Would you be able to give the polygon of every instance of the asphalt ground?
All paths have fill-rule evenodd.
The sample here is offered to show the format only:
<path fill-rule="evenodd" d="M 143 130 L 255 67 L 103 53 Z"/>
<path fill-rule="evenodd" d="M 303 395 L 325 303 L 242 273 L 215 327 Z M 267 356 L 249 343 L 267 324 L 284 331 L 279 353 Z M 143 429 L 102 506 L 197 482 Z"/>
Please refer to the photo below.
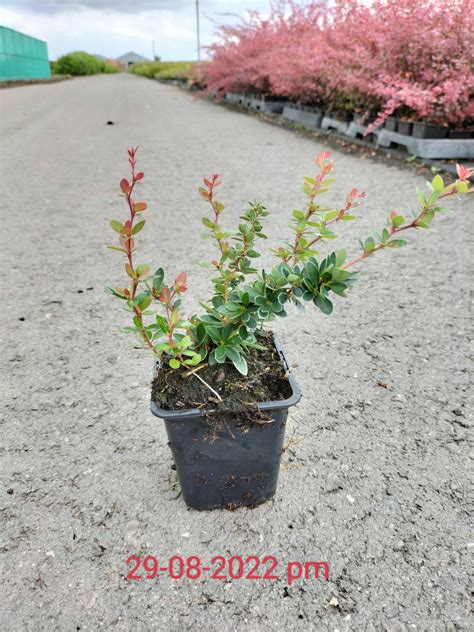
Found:
<path fill-rule="evenodd" d="M 471 403 L 469 341 L 472 337 L 469 289 L 472 276 L 472 200 L 453 201 L 454 212 L 441 216 L 432 230 L 409 235 L 410 246 L 367 260 L 350 298 L 338 300 L 331 318 L 313 309 L 274 323 L 304 396 L 291 413 L 278 490 L 274 501 L 252 509 L 201 513 L 188 509 L 180 496 L 164 427 L 148 410 L 152 360 L 119 331 L 128 317 L 103 287 L 125 280 L 120 256 L 104 248 L 114 237 L 107 220 L 126 216 L 122 200 L 117 196 L 119 179 L 127 174 L 126 147 L 139 144 L 139 166 L 145 173 L 140 195 L 149 203 L 148 224 L 142 234 L 142 261 L 165 266 L 170 276 L 186 269 L 190 276 L 186 306 L 191 312 L 210 289 L 207 272 L 195 263 L 210 256 L 210 243 L 199 238 L 204 208 L 196 191 L 203 176 L 220 173 L 226 221 L 231 227 L 249 199 L 261 198 L 272 212 L 265 225 L 270 248 L 287 236 L 289 212 L 302 205 L 301 177 L 314 174 L 313 157 L 326 147 L 287 130 L 196 98 L 178 89 L 124 74 L 2 90 L 1 124 L 2 218 L 1 244 L 2 304 L 2 571 L 3 589 L 1 623 L 2 630 L 203 630 L 207 631 L 335 630 L 466 630 L 470 627 L 468 594 L 469 510 L 468 410 Z M 353 186 L 368 193 L 357 222 L 346 222 L 336 244 L 357 253 L 357 239 L 382 226 L 389 210 L 416 208 L 415 186 L 424 186 L 424 178 L 392 164 L 335 152 L 337 184 L 327 199 L 339 203 Z M 275 556 L 279 580 L 212 579 L 209 572 L 196 579 L 127 580 L 126 558 L 150 554 L 164 564 L 171 556 L 199 556 L 205 565 L 215 556 Z M 330 570 L 329 581 L 312 577 L 287 580 L 288 563 L 326 561 Z"/>

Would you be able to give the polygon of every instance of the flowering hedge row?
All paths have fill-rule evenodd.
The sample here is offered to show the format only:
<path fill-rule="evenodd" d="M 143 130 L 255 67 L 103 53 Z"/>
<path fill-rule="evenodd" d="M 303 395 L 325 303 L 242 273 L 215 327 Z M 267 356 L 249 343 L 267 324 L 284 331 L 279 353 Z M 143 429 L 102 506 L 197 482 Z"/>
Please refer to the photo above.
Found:
<path fill-rule="evenodd" d="M 291 0 L 280 0 L 273 4 L 269 17 L 263 18 L 256 13 L 236 25 L 219 27 L 219 41 L 210 47 L 211 61 L 203 68 L 208 89 L 230 92 L 255 92 L 278 95 L 303 103 L 322 106 L 337 114 L 359 113 L 379 125 L 392 112 L 415 120 L 420 119 L 460 127 L 474 123 L 474 0 L 371 0 L 338 0 L 330 7 L 323 1 L 310 0 L 301 5 Z"/>

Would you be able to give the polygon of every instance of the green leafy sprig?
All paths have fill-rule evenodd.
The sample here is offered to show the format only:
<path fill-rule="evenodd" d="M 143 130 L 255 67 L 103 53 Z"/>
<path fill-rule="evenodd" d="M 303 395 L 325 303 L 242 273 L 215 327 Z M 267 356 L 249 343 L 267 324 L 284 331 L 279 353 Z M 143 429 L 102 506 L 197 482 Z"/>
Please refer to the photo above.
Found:
<path fill-rule="evenodd" d="M 259 347 L 258 330 L 276 317 L 287 317 L 289 304 L 301 310 L 310 302 L 326 315 L 332 314 L 334 297 L 345 297 L 357 278 L 358 272 L 349 269 L 380 250 L 398 248 L 407 244 L 398 234 L 410 229 L 428 229 L 436 216 L 446 210 L 440 201 L 458 194 L 472 193 L 474 189 L 468 185 L 473 172 L 458 164 L 458 180 L 447 186 L 439 174 L 428 185 L 428 193 L 416 190 L 420 208 L 411 220 L 406 220 L 406 215 L 392 210 L 382 231 L 360 241 L 362 253 L 347 263 L 347 249 L 339 249 L 320 259 L 315 247 L 336 238 L 332 225 L 338 222 L 356 219 L 353 213 L 365 194 L 354 188 L 347 194 L 343 205 L 339 208 L 325 207 L 319 203 L 319 196 L 327 191 L 336 180 L 328 177 L 335 168 L 327 151 L 316 156 L 318 172 L 315 177 L 304 177 L 303 191 L 307 198 L 305 209 L 293 211 L 291 227 L 293 238 L 272 251 L 278 261 L 268 270 L 254 268 L 254 260 L 261 256 L 257 244 L 266 238 L 262 223 L 270 213 L 260 202 L 252 201 L 241 216 L 237 232 L 224 231 L 220 218 L 226 206 L 216 198 L 216 190 L 220 183 L 217 174 L 205 180 L 199 194 L 211 207 L 211 217 L 204 217 L 202 221 L 219 254 L 217 259 L 201 263 L 212 270 L 214 291 L 210 299 L 200 303 L 205 313 L 184 319 L 181 314 L 181 297 L 187 290 L 187 273 L 181 272 L 171 284 L 166 284 L 164 271 L 160 267 L 152 275 L 148 264 L 136 264 L 134 257 L 136 250 L 135 236 L 143 229 L 146 221 L 140 218 L 147 207 L 146 202 L 135 202 L 133 196 L 136 186 L 143 178 L 143 172 L 135 173 L 137 149 L 129 149 L 131 180 L 122 179 L 120 183 L 121 194 L 126 200 L 130 216 L 125 221 L 111 220 L 111 226 L 119 235 L 119 243 L 108 247 L 125 255 L 125 270 L 130 282 L 126 287 L 109 288 L 112 294 L 123 301 L 125 309 L 131 313 L 133 325 L 123 331 L 137 334 L 144 345 L 173 369 L 185 369 L 188 375 L 195 375 L 220 399 L 219 394 L 199 376 L 198 371 L 206 365 L 230 363 L 245 376 L 248 371 L 246 357 L 250 349 Z M 152 310 L 152 305 L 157 305 L 158 311 Z"/>

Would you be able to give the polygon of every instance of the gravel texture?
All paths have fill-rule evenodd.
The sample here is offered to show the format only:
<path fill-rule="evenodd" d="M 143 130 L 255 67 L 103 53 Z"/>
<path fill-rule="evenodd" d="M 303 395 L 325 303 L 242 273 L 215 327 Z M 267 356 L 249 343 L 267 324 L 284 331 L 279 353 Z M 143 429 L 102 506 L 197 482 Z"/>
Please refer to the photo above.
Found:
<path fill-rule="evenodd" d="M 146 174 L 141 191 L 150 206 L 142 251 L 143 260 L 166 265 L 170 275 L 192 269 L 189 294 L 205 296 L 209 287 L 206 271 L 193 264 L 209 255 L 209 242 L 199 239 L 204 208 L 195 190 L 203 177 L 218 171 L 222 177 L 221 198 L 229 204 L 226 221 L 233 222 L 250 198 L 263 198 L 273 213 L 266 223 L 270 247 L 286 235 L 289 212 L 302 204 L 301 179 L 313 172 L 312 159 L 324 147 L 311 140 L 155 82 L 121 74 L 2 91 L 2 274 L 3 278 L 2 493 L 3 630 L 204 630 L 208 631 L 333 630 L 467 630 L 470 625 L 467 594 L 469 545 L 468 506 L 469 310 L 468 288 L 473 236 L 467 200 L 453 202 L 457 212 L 440 217 L 434 230 L 410 235 L 410 247 L 369 260 L 349 300 L 337 300 L 332 318 L 312 309 L 275 324 L 304 395 L 291 414 L 278 492 L 273 502 L 254 509 L 204 513 L 188 510 L 180 497 L 163 425 L 148 411 L 152 360 L 119 331 L 127 316 L 103 287 L 124 280 L 121 257 L 103 246 L 113 238 L 107 219 L 124 217 L 123 201 L 117 196 L 119 178 L 127 174 L 126 146 L 140 145 L 140 165 Z M 335 152 L 338 192 L 327 196 L 336 202 L 354 185 L 368 193 L 359 221 L 343 226 L 351 252 L 358 250 L 356 238 L 382 226 L 387 211 L 415 206 L 414 187 L 424 185 L 424 178 L 399 167 Z M 279 581 L 190 579 L 126 580 L 126 557 L 154 554 L 163 562 L 173 555 L 199 555 L 206 564 L 214 555 L 275 555 L 278 559 Z M 331 580 L 299 579 L 289 586 L 284 574 L 288 561 L 328 561 Z"/>

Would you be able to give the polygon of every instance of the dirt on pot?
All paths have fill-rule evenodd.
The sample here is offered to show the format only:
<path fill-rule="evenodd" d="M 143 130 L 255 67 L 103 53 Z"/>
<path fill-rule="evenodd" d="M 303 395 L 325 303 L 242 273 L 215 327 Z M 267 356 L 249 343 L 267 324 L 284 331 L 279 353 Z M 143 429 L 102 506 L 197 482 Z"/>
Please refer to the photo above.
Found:
<path fill-rule="evenodd" d="M 214 411 L 246 414 L 249 410 L 258 423 L 258 413 L 257 404 L 268 401 L 282 400 L 288 398 L 292 392 L 288 381 L 286 368 L 279 357 L 273 342 L 273 335 L 269 332 L 260 331 L 257 336 L 258 343 L 265 349 L 252 349 L 246 357 L 248 365 L 248 376 L 243 376 L 229 363 L 203 367 L 199 372 L 199 376 L 213 388 L 223 398 L 221 403 L 212 393 L 194 374 L 188 375 L 164 365 L 160 368 L 152 383 L 152 399 L 161 408 L 168 410 L 180 410 L 195 408 L 208 412 Z"/>

